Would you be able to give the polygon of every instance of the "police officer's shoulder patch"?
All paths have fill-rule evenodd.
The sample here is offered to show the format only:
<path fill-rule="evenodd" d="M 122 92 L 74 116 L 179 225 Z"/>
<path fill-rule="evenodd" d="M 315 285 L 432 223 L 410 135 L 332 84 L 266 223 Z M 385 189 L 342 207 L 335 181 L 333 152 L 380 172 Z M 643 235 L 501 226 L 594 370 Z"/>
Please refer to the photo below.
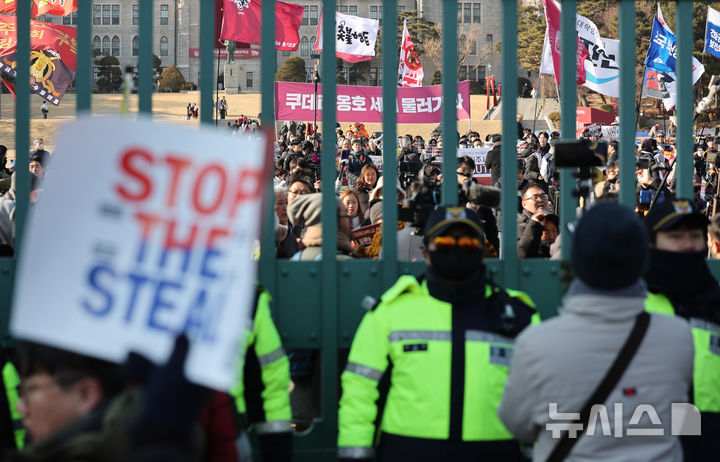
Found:
<path fill-rule="evenodd" d="M 417 279 L 411 275 L 402 275 L 395 284 L 382 295 L 381 299 L 382 303 L 389 303 L 396 299 L 404 293 L 420 291 L 420 285 Z"/>

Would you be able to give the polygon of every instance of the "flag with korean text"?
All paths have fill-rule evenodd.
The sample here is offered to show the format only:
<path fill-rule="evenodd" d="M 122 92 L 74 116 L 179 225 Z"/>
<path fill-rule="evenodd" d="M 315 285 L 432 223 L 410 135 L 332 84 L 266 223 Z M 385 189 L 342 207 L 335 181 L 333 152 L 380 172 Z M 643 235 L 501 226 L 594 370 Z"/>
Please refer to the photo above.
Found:
<path fill-rule="evenodd" d="M 704 52 L 708 53 L 720 59 L 720 12 L 708 6 Z"/>
<path fill-rule="evenodd" d="M 261 45 L 261 0 L 223 0 L 223 17 L 221 26 L 220 39 L 251 44 Z M 299 30 L 304 9 L 302 5 L 293 4 L 280 1 L 275 1 L 275 49 L 285 51 L 296 51 L 299 46 Z M 272 2 L 264 2 L 268 4 Z"/>
<path fill-rule="evenodd" d="M 658 11 L 654 21 L 651 36 L 651 40 L 644 63 L 646 67 L 641 96 L 662 99 L 666 110 L 671 110 L 675 107 L 677 100 L 677 79 L 676 68 L 677 50 L 676 37 L 664 19 L 659 4 Z M 698 80 L 704 71 L 704 66 L 697 59 L 692 57 L 692 80 L 693 84 Z"/>
<path fill-rule="evenodd" d="M 424 75 L 422 64 L 414 44 L 411 40 L 407 26 L 407 18 L 404 22 L 400 56 L 398 82 L 398 87 L 417 87 L 422 86 L 422 82 Z"/>
<path fill-rule="evenodd" d="M 31 11 L 31 17 L 34 18 L 40 15 L 47 14 L 62 16 L 66 16 L 77 10 L 77 0 L 32 0 Z M 2 0 L 0 3 L 0 13 L 16 13 L 17 8 L 17 4 L 15 0 Z"/>
<path fill-rule="evenodd" d="M 560 45 L 561 30 L 560 32 L 561 12 L 559 6 L 552 0 L 543 0 L 547 25 L 546 30 L 551 53 L 555 79 L 557 85 L 561 84 L 560 83 L 561 52 Z M 576 35 L 576 65 L 577 73 L 576 80 L 577 84 L 584 84 L 586 81 L 585 60 L 589 55 L 588 51 L 582 40 Z"/>
<path fill-rule="evenodd" d="M 35 93 L 54 105 L 58 105 L 66 91 L 73 81 L 76 73 L 77 51 L 77 29 L 73 27 L 32 20 L 31 24 L 30 83 L 31 92 Z M 17 54 L 17 37 L 16 16 L 0 16 L 0 46 L 0 76 L 6 84 L 10 90 L 14 92 L 14 80 L 17 74 L 16 68 Z"/>
<path fill-rule="evenodd" d="M 336 45 L 336 56 L 348 62 L 353 63 L 370 60 L 375 56 L 375 45 L 379 28 L 379 21 L 375 19 L 369 19 L 337 12 L 336 13 L 335 29 Z M 323 48 L 322 15 L 321 15 L 316 34 L 316 39 L 313 45 L 313 50 L 321 52 Z"/>

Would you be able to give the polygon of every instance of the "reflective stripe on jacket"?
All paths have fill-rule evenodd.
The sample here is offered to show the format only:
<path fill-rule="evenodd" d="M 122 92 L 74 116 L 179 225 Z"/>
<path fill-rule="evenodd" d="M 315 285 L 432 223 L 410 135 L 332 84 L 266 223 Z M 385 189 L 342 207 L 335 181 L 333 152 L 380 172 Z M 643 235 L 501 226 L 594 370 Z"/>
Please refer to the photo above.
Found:
<path fill-rule="evenodd" d="M 720 325 L 699 318 L 689 318 L 689 322 L 692 329 L 695 350 L 693 376 L 693 404 L 702 412 L 720 412 Z M 674 307 L 665 295 L 648 292 L 645 302 L 646 311 L 668 315 L 675 315 Z"/>
<path fill-rule="evenodd" d="M 377 414 L 378 383 L 392 362 L 392 378 L 380 429 L 385 433 L 406 437 L 440 440 L 450 439 L 459 442 L 507 441 L 514 439 L 497 416 L 515 340 L 488 330 L 468 329 L 452 329 L 454 306 L 430 295 L 426 280 L 421 284 L 412 276 L 403 276 L 383 296 L 380 304 L 363 318 L 354 338 L 346 368 L 341 377 L 342 387 L 339 415 L 339 456 L 356 456 L 371 453 L 375 432 L 374 422 Z M 523 327 L 529 324 L 534 305 L 528 296 L 522 292 L 505 290 L 508 299 L 527 310 Z M 465 367 L 459 376 L 452 369 L 452 360 L 459 346 L 464 349 Z M 485 297 L 467 310 L 484 310 L 488 304 L 488 298 L 502 289 L 486 285 Z M 509 302 L 503 308 L 513 318 L 513 308 Z M 461 425 L 452 420 L 461 412 Z"/>

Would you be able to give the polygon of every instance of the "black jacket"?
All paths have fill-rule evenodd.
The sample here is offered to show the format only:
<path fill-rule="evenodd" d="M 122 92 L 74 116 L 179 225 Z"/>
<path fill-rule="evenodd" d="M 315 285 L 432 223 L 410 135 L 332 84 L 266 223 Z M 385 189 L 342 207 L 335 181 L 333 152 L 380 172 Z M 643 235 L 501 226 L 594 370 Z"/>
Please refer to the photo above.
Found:
<path fill-rule="evenodd" d="M 541 236 L 544 230 L 544 226 L 538 222 L 531 219 L 532 214 L 524 209 L 518 216 L 518 227 L 517 231 L 518 245 L 518 258 L 537 258 L 543 256 L 540 252 Z"/>
<path fill-rule="evenodd" d="M 489 169 L 491 174 L 491 185 L 496 186 L 499 181 L 501 177 L 501 143 L 496 143 L 491 150 L 487 153 L 486 160 L 485 164 L 487 169 Z"/>

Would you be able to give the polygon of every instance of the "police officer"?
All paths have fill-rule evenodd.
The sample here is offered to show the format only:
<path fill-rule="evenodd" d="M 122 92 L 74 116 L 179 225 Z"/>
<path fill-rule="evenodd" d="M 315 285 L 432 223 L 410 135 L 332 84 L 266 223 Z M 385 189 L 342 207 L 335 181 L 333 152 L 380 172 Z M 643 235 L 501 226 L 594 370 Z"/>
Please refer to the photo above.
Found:
<path fill-rule="evenodd" d="M 656 203 L 645 219 L 651 240 L 649 268 L 645 277 L 648 293 L 645 304 L 647 311 L 679 316 L 688 320 L 692 329 L 695 350 L 692 398 L 694 404 L 701 412 L 702 436 L 687 436 L 682 438 L 685 460 L 716 460 L 720 451 L 720 353 L 720 287 L 710 271 L 706 261 L 707 249 L 706 244 L 707 218 L 697 211 L 690 201 L 671 199 Z"/>
<path fill-rule="evenodd" d="M 390 387 L 379 427 L 380 435 L 376 461 L 406 460 L 410 461 L 521 460 L 521 446 L 504 427 L 497 414 L 507 373 L 515 336 L 529 324 L 535 314 L 532 301 L 525 293 L 500 288 L 489 281 L 485 274 L 482 243 L 485 239 L 480 219 L 474 211 L 460 207 L 438 207 L 430 216 L 425 226 L 423 251 L 428 267 L 421 280 L 409 275 L 402 276 L 382 297 L 381 302 L 364 317 L 356 333 L 345 370 L 341 376 L 342 390 L 339 413 L 338 457 L 342 460 L 368 460 L 373 457 L 379 381 L 385 373 L 390 375 Z"/>
<path fill-rule="evenodd" d="M 291 410 L 288 390 L 290 381 L 289 361 L 283 349 L 280 337 L 273 322 L 269 306 L 271 298 L 268 292 L 257 286 L 255 296 L 255 309 L 252 315 L 252 325 L 246 337 L 246 344 L 243 377 L 230 391 L 235 400 L 243 425 L 253 424 L 258 438 L 263 461 L 289 461 L 292 455 Z"/>

